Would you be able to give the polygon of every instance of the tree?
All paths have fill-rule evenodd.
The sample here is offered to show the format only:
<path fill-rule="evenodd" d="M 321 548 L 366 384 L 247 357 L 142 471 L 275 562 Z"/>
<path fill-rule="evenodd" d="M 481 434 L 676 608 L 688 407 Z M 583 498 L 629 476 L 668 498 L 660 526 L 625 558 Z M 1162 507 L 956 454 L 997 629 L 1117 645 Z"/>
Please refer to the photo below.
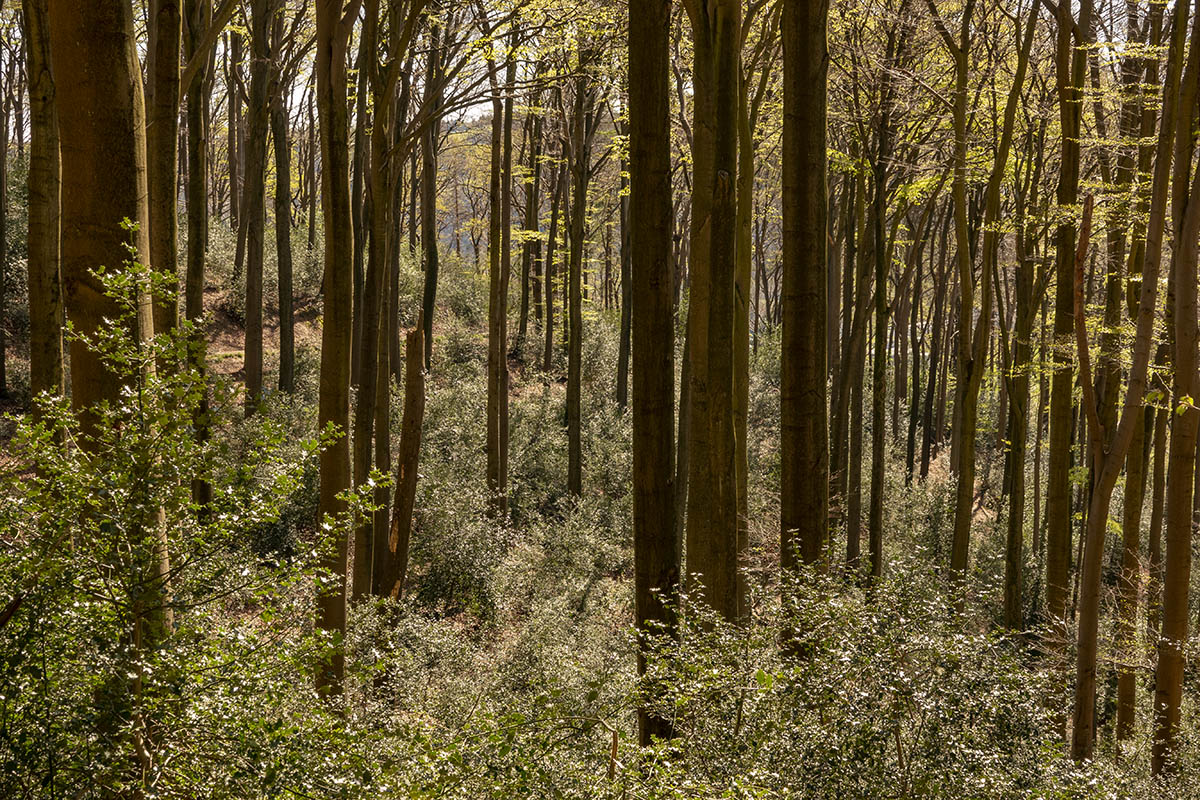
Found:
<path fill-rule="evenodd" d="M 209 212 L 207 198 L 209 108 L 212 80 L 209 64 L 210 45 L 206 45 L 204 37 L 213 33 L 217 27 L 212 18 L 211 0 L 187 0 L 185 9 L 184 44 L 189 66 L 194 63 L 198 66 L 180 82 L 187 106 L 186 114 L 187 136 L 186 151 L 188 168 L 186 189 L 187 221 L 187 255 L 185 289 L 185 318 L 198 328 L 189 346 L 190 365 L 202 379 L 205 373 L 206 340 L 199 328 L 204 312 L 203 303 L 209 228 Z M 197 441 L 204 444 L 209 438 L 209 395 L 205 388 L 198 403 L 193 425 Z M 211 486 L 204 476 L 194 476 L 192 481 L 193 499 L 199 507 L 205 508 L 211 499 Z"/>
<path fill-rule="evenodd" d="M 316 57 L 317 101 L 321 140 L 322 187 L 325 239 L 324 268 L 324 299 L 318 421 L 323 430 L 332 425 L 341 436 L 320 452 L 320 514 L 327 519 L 335 519 L 347 509 L 340 495 L 351 486 L 350 444 L 347 437 L 351 425 L 349 408 L 353 245 L 350 222 L 346 55 L 348 40 L 361 0 L 316 0 Z M 333 585 L 323 586 L 318 598 L 318 626 L 335 637 L 332 649 L 318 666 L 317 686 L 326 693 L 341 694 L 345 662 L 339 637 L 345 633 L 348 548 L 346 538 L 340 535 L 334 550 L 323 562 Z"/>
<path fill-rule="evenodd" d="M 828 5 L 824 0 L 784 0 L 781 32 L 784 62 L 783 187 L 783 266 L 781 364 L 781 567 L 793 569 L 797 556 L 810 565 L 822 557 L 827 539 L 829 492 L 828 431 L 826 421 L 826 282 L 826 101 L 827 55 L 826 32 Z"/>
<path fill-rule="evenodd" d="M 670 626 L 673 620 L 669 604 L 679 584 L 680 554 L 676 535 L 672 465 L 674 430 L 674 344 L 671 181 L 668 71 L 669 57 L 670 0 L 629 4 L 629 69 L 641 78 L 630 83 L 629 96 L 631 250 L 632 324 L 635 592 L 635 614 L 639 630 L 648 631 L 654 623 Z M 644 745 L 672 734 L 670 721 L 643 709 L 639 713 L 639 741 Z M 639 674 L 645 671 L 645 655 L 639 650 Z"/>
<path fill-rule="evenodd" d="M 1071 552 L 1069 477 L 1073 395 L 1072 367 L 1064 349 L 1055 347 L 1054 352 L 1054 370 L 1051 380 L 1048 475 L 1046 505 L 1047 544 L 1046 573 L 1046 613 L 1053 623 L 1062 620 L 1066 612 Z M 1076 30 L 1090 32 L 1092 1 L 1082 0 L 1077 17 L 1072 15 L 1070 4 L 1058 4 L 1055 72 L 1061 131 L 1061 159 L 1056 199 L 1061 208 L 1077 204 L 1079 183 L 1081 94 L 1086 63 L 1084 41 L 1072 41 Z M 1056 257 L 1055 264 L 1054 339 L 1065 344 L 1073 330 L 1073 254 L 1075 250 L 1075 221 L 1064 216 L 1057 228 L 1055 239 Z"/>
<path fill-rule="evenodd" d="M 1180 135 L 1175 143 L 1174 176 L 1172 274 L 1174 341 L 1172 351 L 1173 380 L 1171 406 L 1175 414 L 1171 427 L 1165 503 L 1165 547 L 1161 629 L 1157 645 L 1158 656 L 1154 700 L 1155 722 L 1151 765 L 1154 775 L 1170 768 L 1180 721 L 1184 663 L 1183 648 L 1188 636 L 1188 603 L 1194 522 L 1193 499 L 1197 429 L 1200 413 L 1191 402 L 1197 391 L 1197 244 L 1200 234 L 1200 161 L 1192 171 L 1193 143 L 1191 136 Z M 1200 86 L 1200 14 L 1194 14 L 1187 61 L 1179 92 L 1180 122 L 1192 120 Z M 1180 42 L 1174 52 L 1182 54 L 1183 27 L 1187 14 L 1177 10 L 1173 43 Z M 1149 240 L 1146 273 L 1150 273 Z"/>
<path fill-rule="evenodd" d="M 279 369 L 278 384 L 280 391 L 290 393 L 295 390 L 295 354 L 293 269 L 291 248 L 292 200 L 291 143 L 289 137 L 289 100 L 295 68 L 291 63 L 299 53 L 285 54 L 285 41 L 293 51 L 300 51 L 296 44 L 296 27 L 305 14 L 294 17 L 290 30 L 285 33 L 284 6 L 279 6 L 271 17 L 271 48 L 274 58 L 270 68 L 268 97 L 271 133 L 275 159 L 274 221 L 277 259 L 279 309 Z"/>
<path fill-rule="evenodd" d="M 743 617 L 737 546 L 736 447 L 733 419 L 734 281 L 735 271 L 737 136 L 737 87 L 740 70 L 740 4 L 731 0 L 702 4 L 689 0 L 685 3 L 693 28 L 696 131 L 693 146 L 692 284 L 689 323 L 691 342 L 689 439 L 691 447 L 687 518 L 687 570 L 704 588 L 703 599 L 729 621 Z"/>
<path fill-rule="evenodd" d="M 27 177 L 29 222 L 27 242 L 28 256 L 27 260 L 30 313 L 30 391 L 35 396 L 45 392 L 60 396 L 65 392 L 62 338 L 63 306 L 59 256 L 60 206 L 60 182 L 58 124 L 55 106 L 55 86 L 51 62 L 46 0 L 23 0 L 26 64 L 29 86 L 30 120 L 30 157 Z"/>
<path fill-rule="evenodd" d="M 595 55 L 592 45 L 581 40 L 578 44 L 576 67 L 580 74 L 576 82 L 570 130 L 568 163 L 572 182 L 572 200 L 569 219 L 568 297 L 567 312 L 569 322 L 567 394 L 568 458 L 568 492 L 577 497 L 582 494 L 582 447 L 581 386 L 583 321 L 582 316 L 582 282 L 587 196 L 592 167 L 591 150 L 596 123 L 594 78 L 590 73 Z"/>
<path fill-rule="evenodd" d="M 62 171 L 62 266 L 66 314 L 79 335 L 71 341 L 72 407 L 78 412 L 81 429 L 77 440 L 85 451 L 95 450 L 101 440 L 99 407 L 102 402 L 116 403 L 123 381 L 90 342 L 110 321 L 124 318 L 118 303 L 105 289 L 99 271 L 122 272 L 131 259 L 144 264 L 148 256 L 145 112 L 131 3 L 127 0 L 108 0 L 79 6 L 65 0 L 53 0 L 46 6 L 53 74 L 57 76 L 56 87 Z M 172 626 L 168 587 L 170 565 L 160 513 L 148 502 L 128 532 L 130 551 L 137 554 L 135 590 L 125 601 L 132 610 L 129 640 L 135 654 L 158 647 Z M 135 716 L 132 704 L 142 702 L 140 676 L 119 676 L 96 696 L 101 725 L 123 737 L 121 721 Z M 143 341 L 154 332 L 149 296 L 140 291 L 133 338 Z M 134 729 L 128 746 L 145 768 L 151 732 Z"/>
<path fill-rule="evenodd" d="M 249 118 L 246 157 L 246 172 L 242 206 L 246 243 L 246 322 L 244 367 L 246 380 L 245 407 L 247 416 L 253 414 L 261 401 L 263 380 L 263 269 L 265 245 L 265 188 L 269 123 L 269 84 L 271 64 L 270 31 L 272 18 L 276 12 L 276 0 L 251 0 L 250 7 L 251 48 L 250 84 L 248 111 Z"/>
<path fill-rule="evenodd" d="M 177 238 L 178 215 L 176 210 L 180 84 L 180 56 L 182 29 L 182 14 L 179 0 L 151 0 L 149 4 L 146 100 L 147 109 L 146 132 L 149 220 L 150 265 L 164 276 L 170 286 L 178 288 Z M 178 320 L 178 301 L 172 296 L 154 303 L 154 324 L 156 332 L 175 328 Z"/>

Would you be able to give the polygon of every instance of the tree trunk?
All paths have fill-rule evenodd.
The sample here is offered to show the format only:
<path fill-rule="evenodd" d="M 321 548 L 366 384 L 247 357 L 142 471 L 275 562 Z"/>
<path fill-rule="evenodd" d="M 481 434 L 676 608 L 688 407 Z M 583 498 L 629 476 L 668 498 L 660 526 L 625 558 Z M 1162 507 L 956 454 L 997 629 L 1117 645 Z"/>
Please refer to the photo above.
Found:
<path fill-rule="evenodd" d="M 392 516 L 385 557 L 377 560 L 376 596 L 402 597 L 407 572 L 415 499 L 422 426 L 425 402 L 425 373 L 423 367 L 423 323 L 420 319 L 406 337 L 404 408 L 397 466 Z"/>
<path fill-rule="evenodd" d="M 620 313 L 616 397 L 618 409 L 623 412 L 627 406 L 628 394 L 630 355 L 631 350 L 632 312 L 631 234 L 629 213 L 630 204 L 627 192 L 629 185 L 627 177 L 629 166 L 623 159 L 621 165 L 621 197 L 619 201 L 620 240 L 619 250 L 620 268 L 619 281 Z M 668 265 L 670 265 L 671 252 L 667 250 Z"/>
<path fill-rule="evenodd" d="M 47 0 L 23 0 L 25 48 L 30 110 L 30 152 L 27 178 L 28 204 L 27 266 L 30 315 L 30 390 L 33 398 L 45 392 L 60 397 L 65 392 L 62 332 L 64 315 L 59 257 L 60 196 L 59 137 L 47 15 Z M 34 420 L 40 417 L 39 408 L 34 404 Z"/>
<path fill-rule="evenodd" d="M 206 200 L 206 178 L 208 170 L 208 106 L 212 80 L 207 62 L 197 72 L 190 85 L 181 87 L 187 99 L 187 257 L 185 291 L 185 315 L 187 320 L 197 327 L 189 344 L 189 364 L 202 378 L 206 373 L 206 337 L 199 327 L 204 313 L 203 303 L 208 242 L 209 209 Z M 188 59 L 196 58 L 206 29 L 212 22 L 211 0 L 186 0 L 185 51 Z M 209 440 L 210 419 L 208 390 L 205 384 L 193 421 L 196 440 L 201 446 Z M 192 499 L 203 511 L 211 501 L 211 486 L 204 476 L 194 476 L 192 480 Z"/>
<path fill-rule="evenodd" d="M 59 123 L 62 176 L 62 270 L 67 317 L 81 337 L 94 337 L 121 315 L 117 301 L 106 295 L 96 267 L 120 273 L 131 259 L 144 264 L 149 253 L 147 194 L 145 112 L 132 5 L 128 0 L 79 4 L 70 0 L 50 0 L 47 15 Z M 160 517 L 148 508 L 145 523 L 129 531 L 133 573 L 128 596 L 123 599 L 131 611 L 132 625 L 123 638 L 131 664 L 140 663 L 144 652 L 161 646 L 171 627 L 168 584 L 170 566 Z M 94 452 L 99 445 L 97 405 L 104 401 L 117 402 L 123 380 L 110 369 L 104 358 L 81 338 L 71 342 L 72 407 L 79 415 L 80 425 L 76 441 L 85 452 Z M 122 747 L 144 754 L 140 734 L 128 727 L 128 719 L 159 713 L 144 693 L 152 689 L 138 677 L 127 679 L 121 669 L 106 679 L 120 693 L 116 703 L 105 702 L 97 711 L 102 747 Z M 133 335 L 144 340 L 153 333 L 152 307 L 147 296 L 138 304 Z M 135 791 L 144 791 L 146 759 L 140 755 L 128 776 Z M 117 742 L 103 740 L 109 736 L 120 737 Z M 137 226 L 127 230 L 126 220 Z"/>
<path fill-rule="evenodd" d="M 270 101 L 271 124 L 275 161 L 274 220 L 277 257 L 279 309 L 279 389 L 290 394 L 295 389 L 295 355 L 293 293 L 293 269 L 291 247 L 291 172 L 287 101 L 291 88 L 291 76 L 283 74 L 281 63 L 273 65 L 273 88 Z M 278 13 L 273 18 L 272 32 L 273 50 L 277 57 L 282 44 L 284 17 Z"/>
<path fill-rule="evenodd" d="M 826 31 L 828 8 L 827 0 L 784 0 L 781 34 L 784 54 L 783 195 L 783 267 L 780 401 L 781 405 L 781 568 L 794 569 L 797 555 L 807 564 L 815 564 L 823 555 L 828 534 L 829 458 L 827 419 L 826 339 L 827 335 L 826 260 L 826 102 L 827 56 Z"/>
<path fill-rule="evenodd" d="M 433 43 L 428 56 L 426 71 L 434 79 L 426 81 L 424 105 L 431 110 L 431 115 L 421 135 L 421 163 L 423 175 L 420 185 L 421 215 L 421 235 L 424 259 L 424 284 L 422 305 L 424 364 L 426 370 L 432 369 L 432 327 L 435 314 L 437 283 L 439 272 L 439 257 L 437 235 L 437 187 L 438 141 L 440 133 L 441 82 L 440 69 L 440 28 L 435 22 L 431 35 Z M 415 220 L 410 220 L 410 226 L 415 226 Z"/>
<path fill-rule="evenodd" d="M 698 20 L 692 21 L 696 32 L 696 115 L 698 120 L 703 109 L 711 110 L 711 138 L 706 151 L 697 145 L 694 188 L 698 198 L 704 198 L 708 208 L 702 211 L 693 200 L 694 211 L 708 234 L 693 251 L 694 268 L 701 248 L 707 250 L 707 268 L 694 271 L 692 287 L 694 299 L 697 287 L 706 285 L 706 302 L 696 303 L 696 313 L 707 317 L 703 332 L 704 350 L 698 349 L 699 339 L 693 341 L 692 404 L 692 452 L 687 535 L 688 571 L 703 587 L 703 597 L 726 621 L 745 619 L 737 546 L 736 435 L 734 420 L 734 357 L 737 137 L 737 91 L 740 66 L 740 2 L 719 0 L 704 9 L 697 9 Z M 698 72 L 707 68 L 710 82 L 702 90 Z M 701 104 L 701 92 L 707 92 L 707 103 Z M 696 430 L 704 430 L 704 439 L 696 438 Z M 705 158 L 709 162 L 702 172 L 700 164 Z"/>
<path fill-rule="evenodd" d="M 147 108 L 146 131 L 149 220 L 150 264 L 175 292 L 178 288 L 177 237 L 178 230 L 177 189 L 180 78 L 181 12 L 179 0 L 149 0 L 146 102 Z M 173 294 L 154 299 L 154 324 L 156 332 L 165 332 L 178 324 L 178 299 Z"/>
<path fill-rule="evenodd" d="M 594 98 L 590 77 L 585 73 L 576 83 L 572 125 L 571 154 L 571 169 L 573 188 L 569 225 L 569 301 L 568 372 L 566 398 L 568 438 L 568 492 L 577 497 L 582 494 L 582 447 L 581 414 L 582 344 L 582 282 L 587 195 L 591 165 L 591 139 L 594 110 Z M 591 62 L 591 52 L 580 44 L 579 63 L 585 66 Z"/>
<path fill-rule="evenodd" d="M 545 301 L 545 337 L 542 369 L 547 372 L 551 369 L 553 360 L 554 316 L 554 297 L 555 261 L 558 237 L 559 215 L 561 196 L 566 184 L 566 163 L 560 169 L 556 170 L 552 178 L 551 199 L 551 213 L 545 267 L 545 283 L 544 287 Z"/>
<path fill-rule="evenodd" d="M 1180 135 L 1175 150 L 1175 237 L 1172 250 L 1172 262 L 1174 343 L 1172 357 L 1173 379 L 1171 407 L 1176 412 L 1171 425 L 1165 501 L 1165 547 L 1162 608 L 1154 698 L 1155 723 L 1151 766 L 1154 775 L 1170 769 L 1179 726 L 1184 666 L 1183 648 L 1188 638 L 1188 608 L 1193 526 L 1192 508 L 1197 429 L 1200 413 L 1191 402 L 1197 391 L 1197 242 L 1200 237 L 1200 163 L 1187 186 L 1192 160 L 1192 137 Z M 1191 130 L 1200 76 L 1200 15 L 1194 15 L 1185 76 L 1179 86 L 1180 131 Z M 1183 34 L 1177 27 L 1172 43 L 1173 52 L 1181 55 Z M 1182 27 L 1187 14 L 1176 11 L 1176 25 Z M 1147 235 L 1147 274 L 1150 270 L 1150 231 Z M 1168 64 L 1178 70 L 1178 57 L 1173 63 L 1168 56 Z"/>
<path fill-rule="evenodd" d="M 487 421 L 487 475 L 490 514 L 502 519 L 507 513 L 507 468 L 504 437 L 507 426 L 506 412 L 507 360 L 506 337 L 508 276 L 503 273 L 503 266 L 508 262 L 503 257 L 504 234 L 502 221 L 504 162 L 503 138 L 504 130 L 504 109 L 494 56 L 488 55 L 488 68 L 492 91 L 491 152 L 488 253 L 489 259 L 489 300 Z"/>
<path fill-rule="evenodd" d="M 346 50 L 352 22 L 342 20 L 342 0 L 318 0 L 316 11 L 316 56 L 317 100 L 321 142 L 321 168 L 325 240 L 323 293 L 324 297 L 318 418 L 321 430 L 333 424 L 341 435 L 320 452 L 320 515 L 332 523 L 347 509 L 339 496 L 351 486 L 349 397 L 353 290 L 353 243 L 350 212 Z M 348 563 L 348 539 L 336 525 L 338 539 L 332 551 L 322 563 L 333 585 L 326 584 L 318 597 L 318 628 L 340 637 L 346 630 L 346 582 Z M 317 689 L 328 694 L 341 694 L 344 675 L 344 652 L 337 640 L 318 666 Z"/>
<path fill-rule="evenodd" d="M 1071 557 L 1070 485 L 1069 481 L 1073 394 L 1072 361 L 1063 348 L 1054 347 L 1054 370 L 1051 383 L 1049 452 L 1046 506 L 1047 544 L 1046 609 L 1050 625 L 1060 625 L 1065 613 Z M 1057 201 L 1062 208 L 1077 204 L 1080 163 L 1081 88 L 1083 83 L 1086 50 L 1072 46 L 1072 25 L 1076 22 L 1083 31 L 1090 31 L 1091 1 L 1082 0 L 1078 20 L 1073 19 L 1069 4 L 1059 4 L 1055 73 L 1059 104 L 1061 132 L 1061 155 Z M 1073 218 L 1063 218 L 1056 231 L 1056 290 L 1054 312 L 1054 336 L 1056 341 L 1066 341 L 1073 331 L 1073 255 L 1075 248 L 1075 223 Z"/>
<path fill-rule="evenodd" d="M 261 402 L 263 381 L 263 269 L 265 241 L 265 184 L 269 114 L 268 86 L 270 63 L 269 25 L 275 8 L 272 0 L 252 0 L 250 8 L 251 24 L 251 54 L 248 136 L 246 147 L 246 172 L 242 211 L 245 217 L 246 245 L 246 277 L 245 348 L 244 363 L 246 387 L 245 408 L 247 416 L 253 415 Z"/>
<path fill-rule="evenodd" d="M 672 626 L 674 618 L 668 605 L 679 585 L 680 555 L 676 533 L 672 467 L 674 438 L 674 350 L 671 167 L 668 76 L 669 58 L 670 0 L 630 4 L 629 64 L 639 79 L 631 84 L 629 94 L 630 138 L 630 210 L 633 224 L 628 230 L 631 265 L 622 269 L 637 286 L 621 302 L 632 301 L 633 347 L 633 412 L 635 592 L 635 617 L 640 631 L 654 623 Z M 668 718 L 639 709 L 639 742 L 646 747 L 655 738 L 670 738 L 673 729 Z M 639 648 L 638 673 L 644 675 L 646 665 L 644 651 Z"/>
<path fill-rule="evenodd" d="M 353 299 L 351 361 L 351 385 L 358 387 L 362 365 L 363 332 L 364 266 L 367 231 L 365 205 L 368 199 L 365 183 L 365 174 L 370 146 L 368 142 L 368 132 L 370 125 L 367 100 L 369 96 L 368 76 L 371 68 L 377 61 L 377 54 L 368 49 L 369 43 L 365 34 L 360 33 L 356 58 L 357 83 L 354 110 L 353 149 L 351 167 L 350 190 L 351 229 L 353 240 Z"/>

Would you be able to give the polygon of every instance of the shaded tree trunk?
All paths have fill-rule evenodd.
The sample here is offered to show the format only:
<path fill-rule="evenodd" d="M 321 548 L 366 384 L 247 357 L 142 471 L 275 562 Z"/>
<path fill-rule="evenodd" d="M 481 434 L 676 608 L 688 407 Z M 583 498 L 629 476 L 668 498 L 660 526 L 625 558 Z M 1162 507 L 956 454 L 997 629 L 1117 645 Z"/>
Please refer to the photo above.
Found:
<path fill-rule="evenodd" d="M 569 324 L 568 347 L 568 370 L 566 398 L 568 439 L 568 492 L 577 497 L 582 494 L 582 428 L 581 411 L 582 351 L 582 276 L 584 264 L 584 242 L 588 187 L 591 167 L 591 143 L 595 100 L 591 80 L 586 71 L 578 80 L 575 92 L 570 153 L 573 184 L 569 225 L 568 312 Z M 592 53 L 581 43 L 579 55 L 581 69 L 592 61 Z"/>
<path fill-rule="evenodd" d="M 268 86 L 271 54 L 269 37 L 270 21 L 274 8 L 273 0 L 252 0 L 250 8 L 251 24 L 251 59 L 248 111 L 248 137 L 246 145 L 246 172 L 242 211 L 245 218 L 246 245 L 245 378 L 245 408 L 247 416 L 253 415 L 261 402 L 263 381 L 263 272 L 265 241 L 265 187 L 269 110 Z"/>
<path fill-rule="evenodd" d="M 672 626 L 674 619 L 668 604 L 679 586 L 680 555 L 675 526 L 675 490 L 672 472 L 674 437 L 674 348 L 671 171 L 668 74 L 669 56 L 670 0 L 630 4 L 629 64 L 640 78 L 630 86 L 630 208 L 633 225 L 628 231 L 631 266 L 622 270 L 636 286 L 621 302 L 632 301 L 633 361 L 635 612 L 638 628 L 645 631 L 652 622 Z M 670 721 L 643 708 L 639 710 L 639 742 L 644 746 L 673 734 Z M 646 671 L 644 651 L 639 649 L 639 675 Z"/>
<path fill-rule="evenodd" d="M 180 89 L 181 9 L 179 0 L 150 0 L 148 26 L 146 105 L 147 109 L 146 132 L 149 220 L 150 266 L 163 275 L 167 285 L 178 291 L 177 239 L 178 227 L 177 204 L 177 181 Z M 173 295 L 154 299 L 154 323 L 156 332 L 163 332 L 175 327 L 178 321 L 178 299 Z"/>
<path fill-rule="evenodd" d="M 291 393 L 295 387 L 295 352 L 293 294 L 293 269 L 291 247 L 291 169 L 287 101 L 291 88 L 291 77 L 284 74 L 282 65 L 276 64 L 273 68 L 270 115 L 275 161 L 274 221 L 277 257 L 279 312 L 279 371 L 278 384 L 281 391 Z M 273 19 L 272 31 L 273 51 L 278 55 L 282 46 L 283 28 L 283 14 L 276 13 Z"/>
<path fill-rule="evenodd" d="M 206 200 L 206 179 L 208 168 L 209 99 L 212 80 L 209 69 L 207 54 L 201 54 L 202 37 L 212 22 L 211 0 L 186 0 L 185 51 L 189 60 L 200 57 L 203 63 L 188 86 L 182 86 L 187 102 L 187 160 L 188 168 L 186 190 L 187 214 L 187 257 L 185 291 L 185 318 L 198 327 L 189 343 L 189 364 L 203 377 L 206 373 L 206 338 L 199 327 L 204 314 L 203 302 L 208 241 L 209 209 Z M 210 425 L 209 395 L 206 384 L 199 401 L 193 422 L 197 442 L 202 445 L 208 441 Z M 192 500 L 203 510 L 211 501 L 211 486 L 205 476 L 194 476 L 192 480 Z"/>
<path fill-rule="evenodd" d="M 27 177 L 28 205 L 27 261 L 30 316 L 30 391 L 34 398 L 44 392 L 59 397 L 65 392 L 62 331 L 64 316 L 59 258 L 60 186 L 58 127 L 54 78 L 52 74 L 46 0 L 23 0 L 25 48 L 30 110 L 30 151 Z M 34 418 L 38 419 L 40 413 L 35 403 Z"/>

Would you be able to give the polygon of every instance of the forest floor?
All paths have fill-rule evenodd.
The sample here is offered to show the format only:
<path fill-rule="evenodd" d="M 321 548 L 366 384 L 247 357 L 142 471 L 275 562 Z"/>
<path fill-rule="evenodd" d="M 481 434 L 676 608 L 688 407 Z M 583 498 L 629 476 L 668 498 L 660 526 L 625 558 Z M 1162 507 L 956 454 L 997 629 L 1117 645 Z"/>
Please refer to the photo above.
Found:
<path fill-rule="evenodd" d="M 207 318 L 205 329 L 208 343 L 207 362 L 209 369 L 215 374 L 232 378 L 243 378 L 244 372 L 245 324 L 231 312 L 226 291 L 210 286 L 205 289 L 204 306 Z M 311 346 L 319 350 L 321 339 L 320 319 L 322 303 L 320 296 L 297 296 L 294 301 L 294 337 L 297 351 L 306 346 Z M 263 323 L 264 345 L 264 374 L 278 373 L 279 361 L 279 328 L 278 309 L 264 307 Z"/>

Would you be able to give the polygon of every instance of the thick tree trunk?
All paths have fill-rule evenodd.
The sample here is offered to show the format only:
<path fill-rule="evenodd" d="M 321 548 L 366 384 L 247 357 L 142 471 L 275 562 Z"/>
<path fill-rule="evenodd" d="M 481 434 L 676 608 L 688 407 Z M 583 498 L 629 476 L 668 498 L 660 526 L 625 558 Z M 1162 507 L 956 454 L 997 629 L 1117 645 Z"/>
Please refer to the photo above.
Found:
<path fill-rule="evenodd" d="M 144 264 L 149 253 L 147 194 L 145 112 L 132 5 L 128 0 L 79 4 L 70 0 L 50 0 L 47 15 L 59 123 L 62 173 L 62 269 L 67 317 L 81 337 L 71 343 L 72 408 L 79 414 L 80 425 L 76 441 L 84 451 L 94 451 L 99 444 L 97 404 L 117 401 L 123 381 L 82 337 L 94 337 L 121 315 L 117 301 L 106 295 L 97 267 L 120 273 L 131 259 Z M 126 665 L 141 663 L 144 653 L 161 646 L 171 627 L 168 580 L 170 565 L 160 516 L 149 507 L 141 524 L 129 531 L 130 583 L 125 601 L 133 623 L 123 639 L 129 650 Z M 147 760 L 140 726 L 128 727 L 128 720 L 139 717 L 152 726 L 155 704 L 146 697 L 155 687 L 137 677 L 130 679 L 112 664 L 106 682 L 118 697 L 113 703 L 105 699 L 96 711 L 101 747 L 129 749 L 136 760 L 127 776 L 134 791 L 144 791 Z M 144 340 L 154 333 L 152 309 L 148 296 L 138 306 L 133 334 Z M 126 220 L 137 226 L 127 230 Z"/>
<path fill-rule="evenodd" d="M 827 335 L 826 260 L 826 99 L 827 57 L 826 28 L 828 9 L 827 0 L 785 0 L 781 28 L 784 57 L 783 193 L 783 229 L 781 405 L 781 568 L 793 569 L 798 555 L 806 564 L 814 564 L 824 555 L 828 532 L 829 478 L 829 450 L 827 420 L 826 339 Z"/>
<path fill-rule="evenodd" d="M 701 19 L 692 21 L 696 29 L 697 70 L 709 69 L 708 108 L 713 111 L 708 168 L 701 172 L 702 151 L 697 145 L 695 191 L 709 207 L 697 216 L 707 233 L 701 240 L 707 253 L 707 269 L 693 273 L 693 299 L 698 286 L 706 284 L 707 302 L 696 304 L 696 313 L 707 317 L 703 332 L 704 350 L 699 349 L 699 337 L 693 342 L 692 403 L 692 452 L 687 534 L 688 574 L 696 576 L 708 604 L 726 620 L 742 620 L 745 615 L 737 549 L 736 436 L 734 421 L 734 354 L 737 137 L 737 87 L 740 68 L 740 2 L 721 0 L 697 11 Z M 696 77 L 696 116 L 701 114 L 700 79 Z M 702 429 L 703 440 L 694 434 Z"/>
<path fill-rule="evenodd" d="M 632 301 L 633 361 L 635 616 L 640 631 L 655 623 L 671 626 L 674 618 L 668 604 L 679 586 L 680 554 L 675 528 L 675 507 L 672 468 L 674 437 L 674 347 L 671 172 L 668 75 L 669 59 L 670 0 L 655 0 L 630 5 L 629 68 L 641 77 L 630 86 L 630 209 L 633 225 L 629 230 L 631 266 L 623 271 L 636 286 L 621 302 Z M 669 719 L 642 708 L 639 712 L 639 742 L 644 746 L 673 734 Z M 644 674 L 646 663 L 643 651 L 639 649 L 639 674 Z"/>

